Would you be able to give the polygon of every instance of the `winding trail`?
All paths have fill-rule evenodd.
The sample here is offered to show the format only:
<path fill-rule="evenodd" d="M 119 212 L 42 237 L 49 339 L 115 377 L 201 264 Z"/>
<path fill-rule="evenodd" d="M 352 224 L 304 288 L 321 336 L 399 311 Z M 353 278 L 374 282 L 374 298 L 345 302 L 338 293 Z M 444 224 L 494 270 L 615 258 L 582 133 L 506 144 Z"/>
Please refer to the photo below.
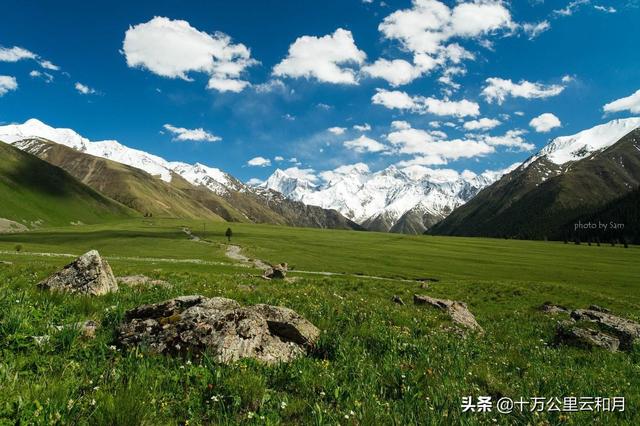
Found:
<path fill-rule="evenodd" d="M 227 257 L 244 265 L 250 267 L 254 267 L 258 269 L 265 270 L 271 268 L 270 264 L 260 259 L 252 259 L 243 254 L 241 246 L 233 245 L 228 245 L 225 253 Z M 300 270 L 296 269 L 289 271 L 294 273 L 311 275 L 328 276 L 350 277 L 376 280 L 391 281 L 408 282 L 415 283 L 416 280 L 397 278 L 392 278 L 366 275 L 343 273 L 338 272 L 318 271 Z"/>

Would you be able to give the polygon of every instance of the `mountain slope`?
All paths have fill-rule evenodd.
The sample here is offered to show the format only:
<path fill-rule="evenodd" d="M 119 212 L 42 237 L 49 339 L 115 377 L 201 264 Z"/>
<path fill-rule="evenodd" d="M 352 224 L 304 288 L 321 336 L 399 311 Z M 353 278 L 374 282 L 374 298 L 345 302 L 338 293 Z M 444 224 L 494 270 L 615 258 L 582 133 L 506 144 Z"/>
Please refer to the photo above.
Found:
<path fill-rule="evenodd" d="M 137 216 L 136 212 L 88 187 L 63 170 L 5 143 L 0 143 L 0 214 L 0 218 L 11 220 L 29 228 L 40 226 L 67 225 L 74 223 L 94 223 Z"/>
<path fill-rule="evenodd" d="M 167 217 L 198 218 L 220 221 L 220 217 L 184 192 L 168 183 L 156 178 L 139 169 L 84 153 L 68 147 L 38 138 L 32 138 L 14 142 L 15 146 L 65 170 L 82 182 L 97 191 L 108 196 L 141 213 Z"/>
<path fill-rule="evenodd" d="M 459 208 L 428 232 L 434 234 L 526 238 L 547 238 L 560 239 L 573 232 L 573 222 L 585 212 L 596 211 L 609 202 L 625 195 L 640 186 L 640 121 L 640 117 L 611 122 L 567 137 L 557 138 L 521 166 L 481 192 L 467 204 Z"/>

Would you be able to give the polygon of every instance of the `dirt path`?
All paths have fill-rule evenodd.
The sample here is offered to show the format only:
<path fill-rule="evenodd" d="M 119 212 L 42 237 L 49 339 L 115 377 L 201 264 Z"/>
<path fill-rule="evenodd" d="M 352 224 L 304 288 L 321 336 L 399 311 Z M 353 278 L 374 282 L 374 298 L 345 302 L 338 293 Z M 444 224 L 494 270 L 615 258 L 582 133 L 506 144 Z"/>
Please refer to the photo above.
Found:
<path fill-rule="evenodd" d="M 254 267 L 258 269 L 266 270 L 272 268 L 269 264 L 259 259 L 251 259 L 246 256 L 242 253 L 242 247 L 235 245 L 227 245 L 226 256 L 235 261 L 245 264 L 245 265 Z"/>
<path fill-rule="evenodd" d="M 258 259 L 251 259 L 242 253 L 242 247 L 235 245 L 227 245 L 226 256 L 233 260 L 241 263 L 247 266 L 253 267 L 264 270 L 269 269 L 271 266 L 265 261 Z M 417 282 L 414 280 L 403 279 L 397 278 L 390 278 L 367 275 L 351 274 L 335 272 L 321 271 L 296 270 L 289 271 L 292 272 L 302 274 L 326 276 L 336 276 L 360 278 L 366 279 L 408 282 Z"/>

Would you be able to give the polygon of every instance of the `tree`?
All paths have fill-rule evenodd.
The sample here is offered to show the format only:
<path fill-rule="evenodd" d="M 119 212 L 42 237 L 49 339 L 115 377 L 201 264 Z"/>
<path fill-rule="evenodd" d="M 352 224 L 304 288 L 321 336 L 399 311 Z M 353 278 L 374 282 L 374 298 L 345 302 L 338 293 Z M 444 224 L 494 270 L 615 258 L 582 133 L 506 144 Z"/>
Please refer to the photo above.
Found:
<path fill-rule="evenodd" d="M 232 232 L 231 228 L 227 228 L 226 233 L 225 231 L 225 235 L 230 243 L 231 240 L 232 234 Z"/>

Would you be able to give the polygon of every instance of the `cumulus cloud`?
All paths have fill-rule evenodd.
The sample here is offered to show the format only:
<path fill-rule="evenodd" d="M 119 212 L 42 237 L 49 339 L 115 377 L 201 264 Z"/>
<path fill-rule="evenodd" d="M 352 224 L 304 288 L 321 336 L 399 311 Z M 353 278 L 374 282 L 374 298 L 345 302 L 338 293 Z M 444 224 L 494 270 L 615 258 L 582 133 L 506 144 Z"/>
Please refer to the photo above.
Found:
<path fill-rule="evenodd" d="M 386 17 L 378 27 L 386 38 L 399 41 L 404 48 L 414 53 L 436 54 L 448 40 L 456 37 L 461 38 L 475 38 L 487 35 L 500 30 L 513 28 L 513 24 L 510 12 L 501 1 L 460 2 L 452 9 L 440 1 L 432 0 L 413 0 L 411 8 L 397 11 Z"/>
<path fill-rule="evenodd" d="M 379 59 L 372 64 L 362 67 L 362 72 L 366 75 L 376 78 L 380 78 L 386 80 L 391 86 L 395 87 L 407 84 L 411 82 L 422 75 L 423 71 L 419 66 L 416 66 L 406 60 L 398 59 L 393 60 Z"/>
<path fill-rule="evenodd" d="M 216 142 L 222 140 L 221 138 L 203 129 L 204 128 L 189 129 L 181 127 L 177 127 L 170 124 L 166 124 L 162 127 L 173 135 L 173 141 L 185 141 L 208 142 Z"/>
<path fill-rule="evenodd" d="M 240 92 L 250 83 L 240 78 L 247 68 L 258 63 L 251 56 L 250 50 L 243 44 L 234 44 L 229 36 L 221 32 L 210 34 L 198 30 L 184 20 L 173 20 L 163 17 L 155 17 L 149 21 L 133 26 L 126 30 L 122 51 L 130 68 L 144 68 L 160 76 L 171 78 L 178 78 L 188 81 L 192 81 L 189 73 L 198 72 L 207 73 L 210 77 L 207 87 L 222 92 Z"/>
<path fill-rule="evenodd" d="M 381 152 L 387 150 L 387 147 L 383 144 L 375 140 L 364 135 L 359 136 L 361 137 L 351 140 L 343 142 L 344 147 L 359 153 L 374 152 Z"/>
<path fill-rule="evenodd" d="M 524 130 L 516 129 L 507 131 L 503 136 L 492 136 L 484 135 L 479 137 L 479 140 L 491 146 L 503 146 L 511 148 L 515 150 L 524 151 L 529 151 L 536 147 L 524 139 L 523 136 L 527 132 Z"/>
<path fill-rule="evenodd" d="M 603 111 L 606 113 L 612 113 L 624 111 L 628 111 L 632 113 L 640 113 L 640 89 L 630 96 L 621 98 L 611 102 L 603 106 Z"/>
<path fill-rule="evenodd" d="M 257 186 L 261 185 L 264 181 L 258 178 L 250 178 L 246 183 L 247 185 L 252 186 Z"/>
<path fill-rule="evenodd" d="M 371 126 L 367 123 L 365 123 L 361 125 L 354 125 L 353 128 L 354 129 L 357 131 L 364 132 L 369 131 L 371 130 Z"/>
<path fill-rule="evenodd" d="M 411 128 L 411 124 L 409 122 L 400 120 L 394 120 L 396 121 L 392 121 L 391 126 L 393 129 L 400 130 L 407 129 Z"/>
<path fill-rule="evenodd" d="M 478 130 L 487 130 L 492 129 L 500 125 L 502 122 L 496 119 L 482 118 L 478 120 L 472 120 L 464 123 L 463 128 L 471 131 Z"/>
<path fill-rule="evenodd" d="M 74 86 L 75 88 L 80 94 L 85 95 L 95 94 L 96 90 L 90 87 L 79 82 L 76 82 Z"/>
<path fill-rule="evenodd" d="M 38 62 L 41 67 L 50 70 L 58 71 L 60 68 L 48 60 L 42 59 L 39 55 L 21 47 L 16 46 L 9 48 L 0 46 L 0 62 L 17 62 L 23 60 L 33 60 Z"/>
<path fill-rule="evenodd" d="M 289 176 L 298 179 L 305 180 L 309 182 L 314 183 L 318 181 L 318 177 L 315 174 L 315 170 L 311 168 L 306 168 L 302 169 L 296 166 L 294 167 L 288 168 L 282 171 Z"/>
<path fill-rule="evenodd" d="M 532 119 L 529 124 L 536 132 L 541 133 L 546 133 L 553 129 L 562 126 L 560 119 L 552 113 L 544 113 Z"/>
<path fill-rule="evenodd" d="M 334 33 L 320 37 L 310 36 L 301 36 L 289 47 L 288 56 L 274 67 L 272 73 L 276 76 L 285 77 L 315 79 L 321 82 L 340 84 L 357 84 L 356 71 L 348 65 L 357 66 L 363 65 L 367 55 L 357 47 L 350 31 L 338 27 Z"/>
<path fill-rule="evenodd" d="M 274 159 L 274 161 L 279 162 L 284 161 L 284 157 L 280 156 L 275 156 Z"/>
<path fill-rule="evenodd" d="M 261 156 L 257 156 L 247 161 L 247 165 L 257 167 L 266 167 L 271 165 L 271 161 L 268 159 Z"/>
<path fill-rule="evenodd" d="M 12 91 L 17 90 L 18 86 L 18 84 L 16 78 L 12 76 L 2 75 L 0 75 L 0 97 L 3 96 L 10 91 Z"/>
<path fill-rule="evenodd" d="M 426 114 L 428 113 L 441 116 L 454 116 L 458 117 L 475 116 L 479 115 L 480 111 L 478 104 L 469 100 L 453 101 L 446 99 L 442 100 L 431 97 L 411 96 L 404 92 L 398 91 L 389 91 L 382 89 L 377 89 L 377 93 L 372 98 L 372 103 L 391 109 L 407 110 L 421 114 Z"/>
<path fill-rule="evenodd" d="M 527 99 L 542 98 L 552 97 L 558 95 L 563 91 L 565 87 L 561 85 L 546 85 L 539 83 L 535 83 L 523 80 L 516 84 L 512 80 L 493 77 L 485 80 L 487 84 L 482 91 L 482 95 L 488 103 L 496 102 L 501 105 L 509 96 L 514 97 L 519 97 Z"/>
<path fill-rule="evenodd" d="M 327 129 L 329 132 L 335 135 L 341 135 L 345 133 L 347 129 L 344 127 L 332 127 Z"/>
<path fill-rule="evenodd" d="M 471 158 L 488 154 L 496 151 L 493 147 L 482 141 L 456 139 L 454 140 L 442 140 L 443 132 L 433 131 L 428 131 L 420 129 L 409 128 L 392 132 L 387 137 L 390 143 L 397 149 L 399 154 L 408 154 L 417 155 L 411 160 L 407 160 L 400 163 L 404 166 L 417 165 L 441 165 L 446 164 L 450 160 L 457 160 L 461 158 Z"/>

